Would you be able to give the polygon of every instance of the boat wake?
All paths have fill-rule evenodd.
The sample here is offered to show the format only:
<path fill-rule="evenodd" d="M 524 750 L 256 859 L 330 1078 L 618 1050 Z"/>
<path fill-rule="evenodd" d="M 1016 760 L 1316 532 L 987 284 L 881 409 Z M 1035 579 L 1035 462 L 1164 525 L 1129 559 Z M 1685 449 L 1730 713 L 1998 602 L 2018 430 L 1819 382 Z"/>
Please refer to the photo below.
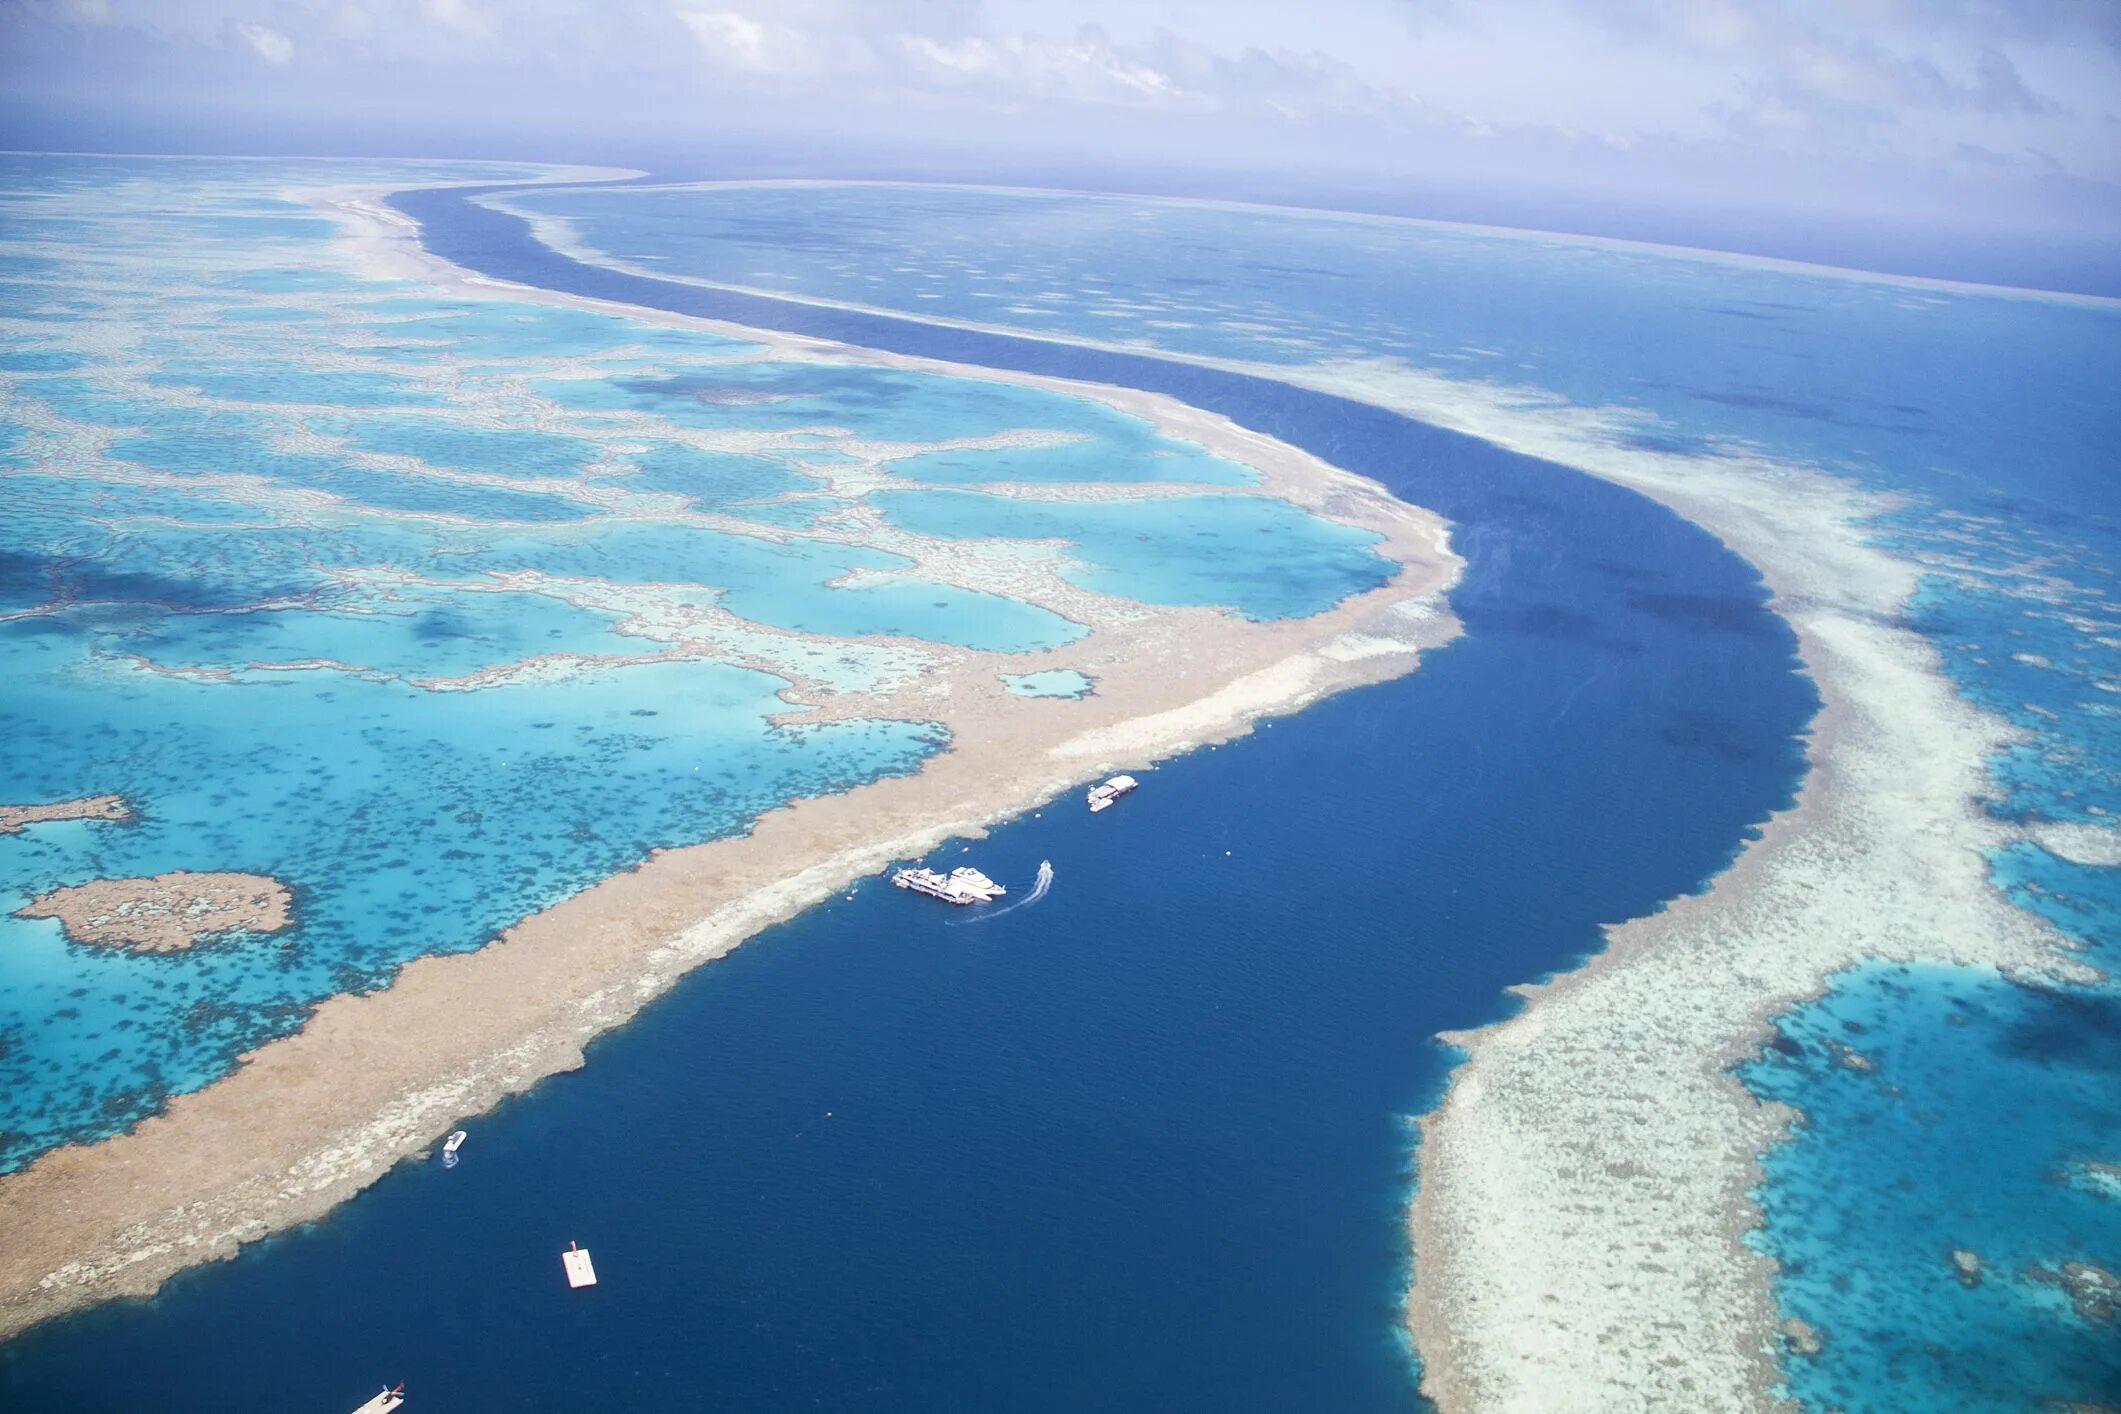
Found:
<path fill-rule="evenodd" d="M 1050 861 L 1041 861 L 1033 888 L 1023 897 L 998 910 L 984 911 L 967 918 L 951 921 L 949 926 L 966 926 L 990 921 L 1035 903 L 1045 896 L 1053 881 L 1054 871 Z"/>

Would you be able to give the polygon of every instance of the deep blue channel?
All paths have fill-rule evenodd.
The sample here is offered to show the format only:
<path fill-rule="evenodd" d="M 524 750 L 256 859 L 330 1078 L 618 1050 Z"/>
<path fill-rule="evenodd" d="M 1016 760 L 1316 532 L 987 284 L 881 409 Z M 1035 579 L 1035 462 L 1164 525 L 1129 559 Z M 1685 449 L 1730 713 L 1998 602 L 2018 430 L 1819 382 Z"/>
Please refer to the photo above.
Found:
<path fill-rule="evenodd" d="M 1636 494 L 1386 412 L 1264 381 L 1163 362 L 673 285 L 576 265 L 535 243 L 516 220 L 435 191 L 399 198 L 449 260 L 524 283 L 955 360 L 1159 389 L 1320 454 L 1450 517 L 1469 571 L 1452 598 L 1468 633 L 1409 678 L 1340 695 L 1233 744 L 1165 764 L 1122 807 L 1092 819 L 1072 797 L 974 844 L 970 859 L 1019 888 L 1050 858 L 1057 884 L 1040 904 L 980 926 L 873 880 L 689 976 L 633 1024 L 593 1045 L 588 1064 L 475 1121 L 459 1167 L 411 1160 L 329 1219 L 176 1278 L 155 1301 L 111 1305 L 44 1326 L 0 1351 L 0 1408 L 213 1411 L 350 1408 L 383 1380 L 407 1379 L 415 1410 L 1401 1410 L 1422 1407 L 1400 1330 L 1412 1124 L 1437 1098 L 1451 1058 L 1431 1037 L 1498 1017 L 1509 985 L 1569 966 L 1598 943 L 1598 929 L 1700 886 L 1795 788 L 1816 696 L 1754 572 L 1705 533 Z M 567 1291 L 557 1253 L 572 1239 L 594 1250 L 601 1285 Z"/>

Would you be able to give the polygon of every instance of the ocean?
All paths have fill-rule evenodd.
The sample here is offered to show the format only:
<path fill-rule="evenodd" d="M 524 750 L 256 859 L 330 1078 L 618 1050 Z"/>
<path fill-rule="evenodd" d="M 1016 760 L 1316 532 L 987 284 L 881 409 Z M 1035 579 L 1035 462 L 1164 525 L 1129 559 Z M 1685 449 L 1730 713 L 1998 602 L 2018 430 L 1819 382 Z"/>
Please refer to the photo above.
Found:
<path fill-rule="evenodd" d="M 1249 377 L 1147 358 L 643 282 L 571 263 L 520 238 L 506 218 L 454 199 L 407 198 L 439 252 L 492 274 L 945 358 L 1158 388 L 1308 449 L 1450 517 L 1468 571 L 1451 600 L 1467 631 L 1408 678 L 1348 693 L 1143 774 L 1144 789 L 1094 819 L 1069 798 L 996 831 L 964 857 L 1016 887 L 1051 859 L 1056 883 L 1042 901 L 978 928 L 873 880 L 703 968 L 589 1052 L 589 1064 L 477 1118 L 457 1167 L 413 1159 L 327 1219 L 175 1278 L 154 1301 L 113 1304 L 54 1322 L 0 1348 L 0 1402 L 11 1408 L 132 1409 L 147 1369 L 164 1406 L 223 1410 L 354 1403 L 387 1380 L 440 1407 L 827 1408 L 1418 1408 L 1401 1322 L 1414 1117 L 1436 1100 L 1452 1058 L 1430 1038 L 1501 1014 L 1508 985 L 1573 965 L 1613 923 L 1702 885 L 1795 789 L 1815 697 L 1753 571 L 1700 530 L 1633 493 L 1364 405 Z M 555 1259 L 570 1240 L 595 1252 L 601 1285 L 569 1293 Z"/>
<path fill-rule="evenodd" d="M 1989 861 L 1993 881 L 2110 976 L 2121 961 L 2121 877 L 2109 856 L 2121 821 L 2121 539 L 2114 449 L 2121 444 L 2121 305 L 1970 289 L 1562 237 L 1178 202 L 966 188 L 764 184 L 511 193 L 491 204 L 541 219 L 551 240 L 605 268 L 687 283 L 1039 336 L 1384 386 L 1406 369 L 1532 412 L 1590 411 L 1619 425 L 1621 447 L 1823 470 L 1902 502 L 1875 526 L 1876 541 L 1928 571 L 1907 622 L 1933 644 L 1959 693 L 2018 728 L 2022 739 L 1991 763 L 1987 812 L 2035 831 Z M 1811 1410 L 2015 1410 L 2027 1401 L 2114 1398 L 2121 1368 L 2109 1325 L 2075 1311 L 2053 1276 L 2069 1260 L 2121 1271 L 2121 1215 L 2108 1180 L 2121 1120 L 2113 987 L 2033 989 L 1990 974 L 1858 968 L 1780 1023 L 1785 1040 L 1739 1072 L 1757 1093 L 1792 1104 L 1806 1120 L 1769 1158 L 1760 1245 L 1779 1259 L 1782 1309 L 1826 1334 L 1818 1356 L 1789 1361 L 1789 1392 Z M 1954 1249 L 1981 1257 L 1980 1281 L 1958 1280 Z M 1861 1070 L 1821 1037 L 1859 1050 Z"/>

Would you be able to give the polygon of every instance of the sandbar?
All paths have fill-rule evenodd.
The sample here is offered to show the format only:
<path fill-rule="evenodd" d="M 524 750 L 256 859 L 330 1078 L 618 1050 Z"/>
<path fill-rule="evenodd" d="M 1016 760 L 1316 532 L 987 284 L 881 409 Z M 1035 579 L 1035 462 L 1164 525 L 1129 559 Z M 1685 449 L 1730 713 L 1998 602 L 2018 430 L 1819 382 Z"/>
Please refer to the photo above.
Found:
<path fill-rule="evenodd" d="M 418 279 L 449 294 L 600 308 L 669 327 L 699 329 L 769 345 L 779 357 L 825 358 L 1027 384 L 1099 399 L 1260 472 L 1259 486 L 1231 493 L 1271 495 L 1379 535 L 1375 550 L 1395 566 L 1388 581 L 1309 618 L 1254 622 L 1214 608 L 1159 608 L 1044 581 L 1091 634 L 1058 650 L 990 654 L 921 643 L 925 670 L 898 685 L 821 703 L 802 718 L 842 710 L 938 723 L 954 742 L 913 773 L 794 803 L 763 815 L 745 835 L 667 851 L 520 922 L 474 952 L 429 956 L 406 965 L 384 990 L 327 999 L 300 1032 L 257 1048 L 231 1074 L 102 1143 L 57 1148 L 0 1182 L 0 1337 L 87 1302 L 152 1292 L 181 1267 L 233 1254 L 241 1244 L 324 1214 L 469 1115 L 582 1061 L 586 1042 L 630 1017 L 683 973 L 864 877 L 1042 804 L 1088 780 L 1230 738 L 1326 694 L 1403 674 L 1459 631 L 1443 595 L 1462 569 L 1442 519 L 1308 454 L 1157 394 L 938 363 L 536 291 L 470 276 L 420 250 L 415 231 L 369 189 L 311 194 L 318 207 L 344 223 L 343 252 L 377 275 Z M 1003 677 L 1065 668 L 1096 678 L 1097 691 L 1074 699 L 1011 694 Z"/>

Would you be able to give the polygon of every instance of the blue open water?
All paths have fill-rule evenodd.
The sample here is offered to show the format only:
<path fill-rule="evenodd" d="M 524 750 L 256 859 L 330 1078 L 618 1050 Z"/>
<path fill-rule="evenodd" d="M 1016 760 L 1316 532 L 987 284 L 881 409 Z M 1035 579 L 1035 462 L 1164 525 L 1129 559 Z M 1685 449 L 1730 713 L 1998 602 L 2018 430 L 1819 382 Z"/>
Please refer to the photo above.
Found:
<path fill-rule="evenodd" d="M 1399 1325 L 1411 1116 L 1432 1102 L 1450 1060 L 1427 1038 L 1496 1015 L 1504 986 L 1571 964 L 1613 922 L 1701 884 L 1793 789 L 1814 698 L 1752 572 L 1703 533 L 1633 494 L 1378 410 L 1266 382 L 1142 359 L 659 285 L 563 262 L 522 238 L 507 219 L 447 197 L 406 198 L 442 254 L 501 276 L 921 353 L 1162 389 L 1314 451 L 1451 517 L 1469 570 L 1452 599 L 1468 633 L 1410 678 L 1333 698 L 1236 744 L 1169 763 L 1119 809 L 1093 819 L 1069 801 L 998 831 L 970 857 L 1014 885 L 1052 858 L 1059 877 L 1045 900 L 982 929 L 949 929 L 942 911 L 872 882 L 687 978 L 632 1025 L 592 1046 L 590 1064 L 475 1122 L 460 1166 L 409 1162 L 326 1221 L 178 1278 L 154 1301 L 89 1310 L 0 1349 L 0 1402 L 11 1408 L 133 1409 L 147 1369 L 162 1407 L 226 1410 L 353 1402 L 386 1377 L 441 1408 L 1411 1408 L 1418 1403 Z M 569 1239 L 594 1249 L 603 1285 L 568 1293 L 555 1259 Z"/>

